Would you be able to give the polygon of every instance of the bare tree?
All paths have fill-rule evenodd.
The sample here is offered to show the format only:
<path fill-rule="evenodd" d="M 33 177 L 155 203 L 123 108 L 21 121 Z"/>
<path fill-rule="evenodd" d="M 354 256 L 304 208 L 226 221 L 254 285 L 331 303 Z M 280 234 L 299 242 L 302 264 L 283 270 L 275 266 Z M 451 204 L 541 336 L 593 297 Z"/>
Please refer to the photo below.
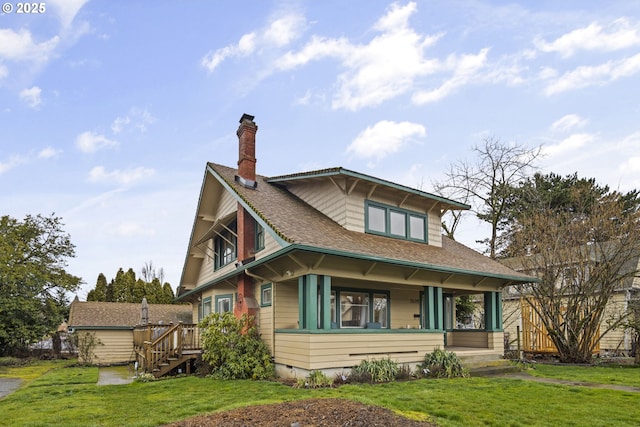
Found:
<path fill-rule="evenodd" d="M 487 138 L 482 145 L 474 147 L 476 158 L 473 162 L 462 161 L 452 164 L 443 181 L 433 183 L 434 191 L 439 194 L 471 205 L 472 212 L 476 214 L 479 219 L 490 224 L 491 228 L 491 236 L 482 242 L 487 243 L 489 257 L 495 258 L 498 252 L 500 244 L 499 235 L 505 224 L 508 204 L 513 189 L 534 170 L 534 162 L 540 155 L 541 148 L 529 149 L 520 145 L 508 145 L 495 138 Z M 443 227 L 448 236 L 452 238 L 464 212 L 458 211 L 448 213 L 449 219 L 443 222 Z"/>
<path fill-rule="evenodd" d="M 516 269 L 535 275 L 540 279 L 539 283 L 527 285 L 521 290 L 523 296 L 539 315 L 562 361 L 584 363 L 590 361 L 594 350 L 602 337 L 609 331 L 622 325 L 628 314 L 622 311 L 605 311 L 615 291 L 626 285 L 638 274 L 638 258 L 640 254 L 640 211 L 627 209 L 623 196 L 615 192 L 600 196 L 597 200 L 582 199 L 582 204 L 577 200 L 573 209 L 562 211 L 546 208 L 529 211 L 518 219 L 518 232 L 514 234 L 510 242 L 510 251 L 518 257 L 511 259 Z"/>

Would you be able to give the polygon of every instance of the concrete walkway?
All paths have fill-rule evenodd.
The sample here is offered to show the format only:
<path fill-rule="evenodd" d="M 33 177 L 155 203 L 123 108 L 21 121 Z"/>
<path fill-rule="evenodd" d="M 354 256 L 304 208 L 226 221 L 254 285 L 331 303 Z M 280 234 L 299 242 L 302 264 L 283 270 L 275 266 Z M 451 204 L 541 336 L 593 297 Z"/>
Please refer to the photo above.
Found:
<path fill-rule="evenodd" d="M 552 378 L 536 377 L 524 372 L 520 372 L 516 373 L 509 373 L 498 375 L 495 377 L 511 378 L 550 384 L 555 384 L 603 389 L 607 389 L 620 391 L 635 392 L 640 393 L 640 387 L 627 386 L 621 385 L 593 383 L 558 379 Z"/>
<path fill-rule="evenodd" d="M 115 385 L 128 384 L 133 382 L 134 378 L 127 370 L 123 370 L 122 367 L 99 367 L 99 379 L 97 385 L 101 386 L 104 385 Z"/>
<path fill-rule="evenodd" d="M 0 399 L 1 399 L 10 394 L 21 386 L 22 380 L 18 378 L 0 378 Z"/>

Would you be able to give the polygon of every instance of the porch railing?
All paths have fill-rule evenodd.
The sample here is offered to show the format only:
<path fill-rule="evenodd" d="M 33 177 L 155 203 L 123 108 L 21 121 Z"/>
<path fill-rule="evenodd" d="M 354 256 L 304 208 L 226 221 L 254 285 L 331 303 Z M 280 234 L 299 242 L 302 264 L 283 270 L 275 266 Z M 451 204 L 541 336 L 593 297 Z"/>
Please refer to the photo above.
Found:
<path fill-rule="evenodd" d="M 150 324 L 135 327 L 133 332 L 134 348 L 139 365 L 139 369 L 152 373 L 162 371 L 164 367 L 171 366 L 177 363 L 183 363 L 185 356 L 196 354 L 201 351 L 200 334 L 196 324 L 176 323 L 178 324 Z"/>

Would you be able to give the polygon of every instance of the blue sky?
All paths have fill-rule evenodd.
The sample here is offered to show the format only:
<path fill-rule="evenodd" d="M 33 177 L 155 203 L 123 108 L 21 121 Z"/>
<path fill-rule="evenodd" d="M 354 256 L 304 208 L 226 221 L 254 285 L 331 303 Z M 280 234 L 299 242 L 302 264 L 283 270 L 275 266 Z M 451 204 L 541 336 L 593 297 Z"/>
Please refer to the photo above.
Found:
<path fill-rule="evenodd" d="M 164 269 L 166 279 L 175 287 L 179 281 L 206 161 L 233 166 L 237 163 L 237 124 L 243 112 L 257 116 L 257 173 L 268 176 L 338 166 L 430 191 L 432 181 L 441 179 L 452 162 L 471 158 L 471 148 L 489 137 L 532 147 L 542 145 L 545 156 L 537 163 L 542 171 L 591 177 L 623 192 L 640 186 L 640 1 L 399 1 L 120 1 L 48 0 L 42 14 L 0 13 L 0 214 L 22 219 L 27 213 L 61 216 L 77 250 L 67 269 L 87 282 L 78 294 L 82 300 L 101 272 L 111 279 L 119 267 L 140 269 L 147 260 Z M 461 230 L 461 240 L 474 248 L 479 227 L 470 216 Z"/>

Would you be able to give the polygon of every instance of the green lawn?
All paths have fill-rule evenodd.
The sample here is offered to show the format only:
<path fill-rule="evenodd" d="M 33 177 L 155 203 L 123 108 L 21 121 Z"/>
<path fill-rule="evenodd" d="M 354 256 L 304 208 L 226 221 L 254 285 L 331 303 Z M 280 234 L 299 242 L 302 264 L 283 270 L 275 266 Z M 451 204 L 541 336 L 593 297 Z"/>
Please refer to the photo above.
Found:
<path fill-rule="evenodd" d="M 11 369 L 12 376 L 0 369 L 0 376 L 24 377 L 28 382 L 21 389 L 0 401 L 0 426 L 156 426 L 199 414 L 228 409 L 244 405 L 253 405 L 316 397 L 338 397 L 386 407 L 417 419 L 429 420 L 441 426 L 546 426 L 551 425 L 574 426 L 637 426 L 640 418 L 640 393 L 636 393 L 539 383 L 531 381 L 502 378 L 478 378 L 447 380 L 422 380 L 374 385 L 348 385 L 333 389 L 304 390 L 292 388 L 275 382 L 219 381 L 204 378 L 188 377 L 151 382 L 97 387 L 98 368 L 66 367 L 64 363 L 40 362 L 34 365 Z M 574 367 L 553 366 L 549 368 L 545 366 L 534 371 L 535 375 L 569 377 L 574 380 L 594 382 L 596 378 L 609 379 L 613 384 L 635 385 L 640 382 L 640 369 L 602 368 L 582 368 L 574 374 Z M 34 378 L 34 371 L 39 371 L 40 375 Z"/>

